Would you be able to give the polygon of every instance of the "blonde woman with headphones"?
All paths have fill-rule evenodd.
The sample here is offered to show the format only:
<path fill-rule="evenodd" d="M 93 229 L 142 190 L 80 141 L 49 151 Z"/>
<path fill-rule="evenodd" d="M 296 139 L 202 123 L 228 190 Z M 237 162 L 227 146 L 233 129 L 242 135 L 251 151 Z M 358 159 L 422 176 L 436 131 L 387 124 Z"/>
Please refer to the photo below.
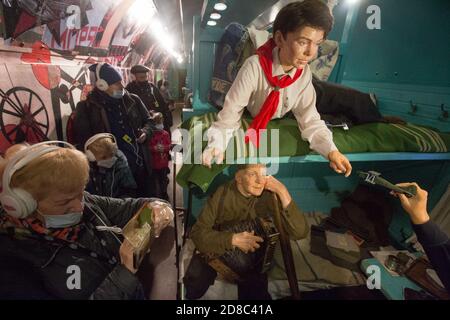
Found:
<path fill-rule="evenodd" d="M 137 186 L 125 156 L 117 147 L 116 138 L 111 133 L 100 133 L 89 138 L 84 147 L 84 151 L 89 161 L 90 167 L 90 178 L 86 190 L 91 193 L 98 195 L 118 198 L 131 197 L 135 197 Z"/>
<path fill-rule="evenodd" d="M 38 290 L 37 298 L 74 299 L 144 299 L 142 286 L 135 274 L 136 270 L 133 264 L 133 251 L 129 242 L 122 240 L 121 229 L 148 199 L 118 199 L 95 196 L 83 191 L 89 178 L 89 164 L 85 155 L 66 142 L 50 141 L 23 148 L 3 161 L 2 189 L 0 195 L 1 208 L 0 217 L 0 253 L 1 259 L 0 274 L 9 276 L 0 278 L 0 293 L 0 297 L 5 298 L 17 297 L 24 298 L 33 298 Z M 27 277 L 32 274 L 32 285 L 28 282 L 25 288 L 32 286 L 33 290 L 24 290 L 19 283 L 16 287 L 10 278 L 18 279 Z"/>

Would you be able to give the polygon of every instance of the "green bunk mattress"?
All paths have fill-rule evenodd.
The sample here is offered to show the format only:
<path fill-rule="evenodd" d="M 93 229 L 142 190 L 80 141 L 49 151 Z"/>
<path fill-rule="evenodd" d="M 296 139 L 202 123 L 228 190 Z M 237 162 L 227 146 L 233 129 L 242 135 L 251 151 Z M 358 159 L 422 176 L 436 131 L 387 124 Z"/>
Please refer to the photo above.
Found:
<path fill-rule="evenodd" d="M 228 160 L 226 164 L 213 164 L 211 169 L 199 164 L 201 153 L 208 143 L 202 139 L 205 132 L 216 119 L 216 113 L 207 113 L 200 116 L 195 116 L 182 123 L 181 128 L 186 129 L 189 135 L 183 139 L 189 139 L 183 150 L 183 164 L 176 178 L 177 182 L 183 187 L 199 186 L 205 193 L 215 177 L 231 164 L 249 162 L 257 160 L 269 162 L 314 161 L 328 161 L 309 148 L 309 143 L 302 139 L 295 119 L 287 118 L 273 120 L 269 122 L 267 129 L 267 148 L 256 149 L 251 143 L 245 145 L 243 136 L 250 123 L 251 118 L 243 118 L 241 123 L 243 130 L 236 131 L 234 138 L 231 140 L 224 158 Z M 348 131 L 341 128 L 333 128 L 333 136 L 335 144 L 341 152 L 347 155 L 350 161 L 411 160 L 435 160 L 450 159 L 450 133 L 445 133 L 426 127 L 410 124 L 405 125 L 380 123 L 371 123 L 352 127 Z M 279 129 L 278 133 L 279 137 L 271 137 L 270 129 Z M 271 145 L 272 141 L 280 146 L 278 150 L 273 152 Z M 202 143 L 194 144 L 194 141 L 202 141 Z"/>

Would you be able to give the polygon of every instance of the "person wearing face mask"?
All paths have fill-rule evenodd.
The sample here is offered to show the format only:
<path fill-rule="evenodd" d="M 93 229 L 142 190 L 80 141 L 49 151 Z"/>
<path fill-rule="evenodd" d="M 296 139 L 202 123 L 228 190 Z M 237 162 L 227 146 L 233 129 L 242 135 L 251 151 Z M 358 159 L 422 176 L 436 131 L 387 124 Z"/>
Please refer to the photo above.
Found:
<path fill-rule="evenodd" d="M 170 172 L 169 165 L 169 153 L 171 145 L 171 139 L 169 133 L 164 130 L 163 119 L 163 114 L 158 112 L 154 114 L 155 129 L 149 142 L 149 147 L 152 154 L 152 175 L 151 179 L 154 184 L 155 196 L 163 199 L 168 200 L 168 196 L 167 189 L 169 181 L 168 177 L 167 177 Z"/>
<path fill-rule="evenodd" d="M 119 199 L 102 197 L 90 194 L 84 191 L 89 175 L 89 164 L 85 155 L 66 143 L 58 141 L 50 141 L 31 146 L 24 150 L 18 152 L 1 167 L 3 186 L 0 196 L 0 254 L 1 258 L 0 269 L 0 298 L 20 297 L 24 299 L 37 298 L 66 299 L 144 299 L 143 287 L 135 274 L 136 270 L 133 261 L 133 247 L 117 232 L 111 231 L 124 227 L 127 223 L 142 206 L 151 199 Z M 20 262 L 21 268 L 14 268 Z M 26 270 L 30 270 L 25 274 L 20 274 Z M 21 278 L 27 279 L 26 284 Z M 65 148 L 59 146 L 65 144 Z"/>
<path fill-rule="evenodd" d="M 92 64 L 89 69 L 95 73 L 95 87 L 85 101 L 80 101 L 76 108 L 73 123 L 73 131 L 77 148 L 82 151 L 87 140 L 95 134 L 105 132 L 113 134 L 117 139 L 117 146 L 124 154 L 138 186 L 138 196 L 149 196 L 153 193 L 149 179 L 151 172 L 151 166 L 146 164 L 151 163 L 151 155 L 147 148 L 143 146 L 150 137 L 154 126 L 149 113 L 140 98 L 124 89 L 122 82 L 122 75 L 112 66 L 106 63 Z"/>
<path fill-rule="evenodd" d="M 85 153 L 90 163 L 90 167 L 89 182 L 85 190 L 93 194 L 118 198 L 135 197 L 137 186 L 132 174 L 125 156 L 117 147 L 116 140 L 113 135 L 106 133 L 101 133 L 93 136 L 85 143 Z"/>
<path fill-rule="evenodd" d="M 149 79 L 149 75 L 150 69 L 143 65 L 138 65 L 133 66 L 130 71 L 134 78 L 135 79 L 126 86 L 127 91 L 128 91 L 139 96 L 147 108 L 151 112 L 161 112 L 164 117 L 164 128 L 170 135 L 170 129 L 173 124 L 173 119 L 171 111 L 167 102 L 164 98 L 161 92 Z"/>
<path fill-rule="evenodd" d="M 258 249 L 263 239 L 255 234 L 253 230 L 236 233 L 221 231 L 228 226 L 232 226 L 259 217 L 267 217 L 273 210 L 272 193 L 275 193 L 280 201 L 284 228 L 292 240 L 304 239 L 309 231 L 308 224 L 302 212 L 295 203 L 285 185 L 272 176 L 267 176 L 265 164 L 248 164 L 246 165 L 238 165 L 234 179 L 219 187 L 207 201 L 189 234 L 197 250 L 202 254 L 223 255 L 226 251 L 240 250 L 247 254 Z M 194 254 L 192 258 L 183 280 L 186 288 L 186 298 L 191 299 L 200 299 L 214 282 L 217 274 L 213 267 L 209 266 L 199 254 Z M 238 292 L 239 300 L 249 300 L 270 299 L 268 291 L 268 280 L 266 274 L 256 274 L 238 283 Z"/>

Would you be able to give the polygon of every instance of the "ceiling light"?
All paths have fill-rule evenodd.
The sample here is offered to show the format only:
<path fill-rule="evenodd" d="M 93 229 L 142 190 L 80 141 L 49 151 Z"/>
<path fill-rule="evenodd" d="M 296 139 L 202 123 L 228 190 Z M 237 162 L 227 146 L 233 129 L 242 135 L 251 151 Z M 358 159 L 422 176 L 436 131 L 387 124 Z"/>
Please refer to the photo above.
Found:
<path fill-rule="evenodd" d="M 129 9 L 127 13 L 129 18 L 131 22 L 136 23 L 144 26 L 148 25 L 152 18 L 157 12 L 156 8 L 153 3 L 146 0 L 136 0 L 133 4 Z"/>
<path fill-rule="evenodd" d="M 183 63 L 183 58 L 181 54 L 176 51 L 175 52 L 174 46 L 175 48 L 175 42 L 173 38 L 169 35 L 168 34 L 167 30 L 161 23 L 158 19 L 153 19 L 150 26 L 149 30 L 153 35 L 159 42 L 162 48 L 163 48 L 176 59 L 179 63 Z"/>
<path fill-rule="evenodd" d="M 227 5 L 224 3 L 218 2 L 220 3 L 216 3 L 214 6 L 214 9 L 220 11 L 226 10 L 227 9 Z"/>
<path fill-rule="evenodd" d="M 218 13 L 211 13 L 210 18 L 216 20 L 220 19 L 221 17 L 222 16 Z"/>
<path fill-rule="evenodd" d="M 215 21 L 210 20 L 206 23 L 208 24 L 206 25 L 213 26 L 217 25 L 217 22 Z"/>

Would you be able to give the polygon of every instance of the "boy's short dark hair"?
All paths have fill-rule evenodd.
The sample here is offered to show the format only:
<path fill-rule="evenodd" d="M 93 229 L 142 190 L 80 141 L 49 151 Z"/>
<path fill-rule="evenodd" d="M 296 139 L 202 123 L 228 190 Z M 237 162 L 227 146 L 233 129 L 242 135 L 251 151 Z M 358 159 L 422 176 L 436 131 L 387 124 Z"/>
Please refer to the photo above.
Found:
<path fill-rule="evenodd" d="M 294 2 L 287 5 L 280 10 L 275 19 L 273 26 L 273 35 L 276 31 L 280 31 L 285 38 L 288 32 L 294 32 L 302 28 L 307 26 L 324 31 L 324 38 L 326 38 L 333 26 L 333 17 L 329 8 L 322 0 L 306 0 L 301 2 Z"/>

